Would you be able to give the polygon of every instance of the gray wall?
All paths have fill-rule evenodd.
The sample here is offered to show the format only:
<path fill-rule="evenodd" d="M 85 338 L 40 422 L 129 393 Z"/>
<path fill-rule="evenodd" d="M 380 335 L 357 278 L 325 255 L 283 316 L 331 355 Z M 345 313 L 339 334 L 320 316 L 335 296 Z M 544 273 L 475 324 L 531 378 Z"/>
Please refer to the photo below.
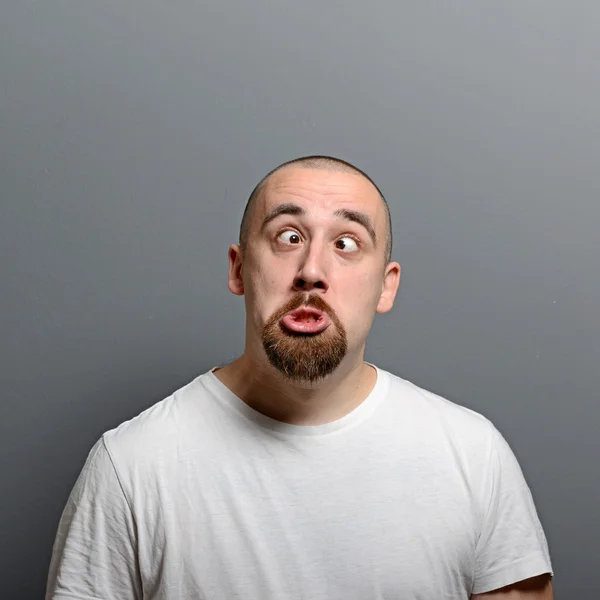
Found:
<path fill-rule="evenodd" d="M 243 339 L 243 301 L 226 291 L 227 244 L 234 241 L 246 196 L 259 178 L 279 162 L 305 153 L 331 153 L 355 162 L 373 176 L 389 197 L 395 227 L 395 256 L 403 266 L 402 288 L 394 311 L 376 320 L 368 351 L 369 360 L 490 417 L 512 444 L 530 484 L 552 548 L 558 598 L 592 598 L 600 589 L 599 454 L 600 258 L 600 4 L 592 2 L 549 0 L 481 2 L 340 2 L 97 0 L 4 0 L 0 6 L 0 251 L 2 264 L 0 305 L 2 409 L 0 424 L 2 599 L 41 599 L 58 517 L 90 447 L 102 432 L 139 412 L 205 370 L 240 353 Z"/>

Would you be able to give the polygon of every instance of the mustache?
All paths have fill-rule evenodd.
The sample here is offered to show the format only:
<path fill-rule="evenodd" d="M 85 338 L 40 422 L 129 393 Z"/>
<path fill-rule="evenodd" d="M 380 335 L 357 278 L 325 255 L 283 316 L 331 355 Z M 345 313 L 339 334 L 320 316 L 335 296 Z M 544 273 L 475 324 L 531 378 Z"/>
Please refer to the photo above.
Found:
<path fill-rule="evenodd" d="M 336 316 L 333 309 L 323 298 L 316 294 L 302 293 L 292 298 L 284 305 L 274 313 L 270 320 L 275 321 L 281 319 L 286 314 L 291 311 L 304 306 L 311 307 L 326 313 L 330 316 Z"/>

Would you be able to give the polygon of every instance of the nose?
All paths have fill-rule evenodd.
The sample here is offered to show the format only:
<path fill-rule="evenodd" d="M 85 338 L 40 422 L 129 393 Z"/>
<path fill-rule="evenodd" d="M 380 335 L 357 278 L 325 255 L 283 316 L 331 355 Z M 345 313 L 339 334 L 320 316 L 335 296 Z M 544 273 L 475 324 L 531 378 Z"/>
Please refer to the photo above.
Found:
<path fill-rule="evenodd" d="M 298 272 L 294 279 L 293 286 L 294 291 L 311 291 L 315 289 L 326 291 L 329 286 L 326 271 L 324 252 L 319 248 L 318 244 L 311 244 L 306 250 L 302 257 Z"/>

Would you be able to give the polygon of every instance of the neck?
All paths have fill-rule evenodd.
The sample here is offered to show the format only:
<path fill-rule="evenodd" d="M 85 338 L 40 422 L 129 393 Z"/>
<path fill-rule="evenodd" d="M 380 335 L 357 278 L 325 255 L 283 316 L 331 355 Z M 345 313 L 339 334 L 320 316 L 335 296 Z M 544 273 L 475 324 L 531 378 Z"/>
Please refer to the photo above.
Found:
<path fill-rule="evenodd" d="M 238 397 L 252 408 L 269 417 L 285 423 L 297 425 L 319 425 L 338 420 L 353 410 L 369 395 L 375 384 L 377 376 L 375 369 L 363 361 L 363 352 L 356 360 L 347 355 L 333 374 L 315 384 L 302 384 L 288 380 L 267 362 L 261 362 L 246 352 L 237 360 L 215 371 L 215 376 Z"/>

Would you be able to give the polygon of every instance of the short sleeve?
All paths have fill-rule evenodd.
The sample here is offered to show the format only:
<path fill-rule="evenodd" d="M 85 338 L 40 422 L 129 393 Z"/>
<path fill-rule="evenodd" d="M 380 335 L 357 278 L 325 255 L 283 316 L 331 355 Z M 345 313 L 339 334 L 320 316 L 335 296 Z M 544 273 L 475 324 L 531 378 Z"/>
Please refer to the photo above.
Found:
<path fill-rule="evenodd" d="M 552 574 L 552 570 L 546 538 L 536 511 L 531 493 L 517 460 L 507 442 L 497 430 L 490 423 L 491 435 L 488 470 L 483 489 L 484 509 L 484 518 L 477 546 L 473 594 L 488 592 L 525 579 L 546 573 Z"/>
<path fill-rule="evenodd" d="M 136 527 L 131 511 L 123 492 L 113 463 L 102 437 L 91 450 L 63 511 L 54 544 L 47 583 L 46 600 L 134 600 L 142 597 L 137 557 Z"/>

